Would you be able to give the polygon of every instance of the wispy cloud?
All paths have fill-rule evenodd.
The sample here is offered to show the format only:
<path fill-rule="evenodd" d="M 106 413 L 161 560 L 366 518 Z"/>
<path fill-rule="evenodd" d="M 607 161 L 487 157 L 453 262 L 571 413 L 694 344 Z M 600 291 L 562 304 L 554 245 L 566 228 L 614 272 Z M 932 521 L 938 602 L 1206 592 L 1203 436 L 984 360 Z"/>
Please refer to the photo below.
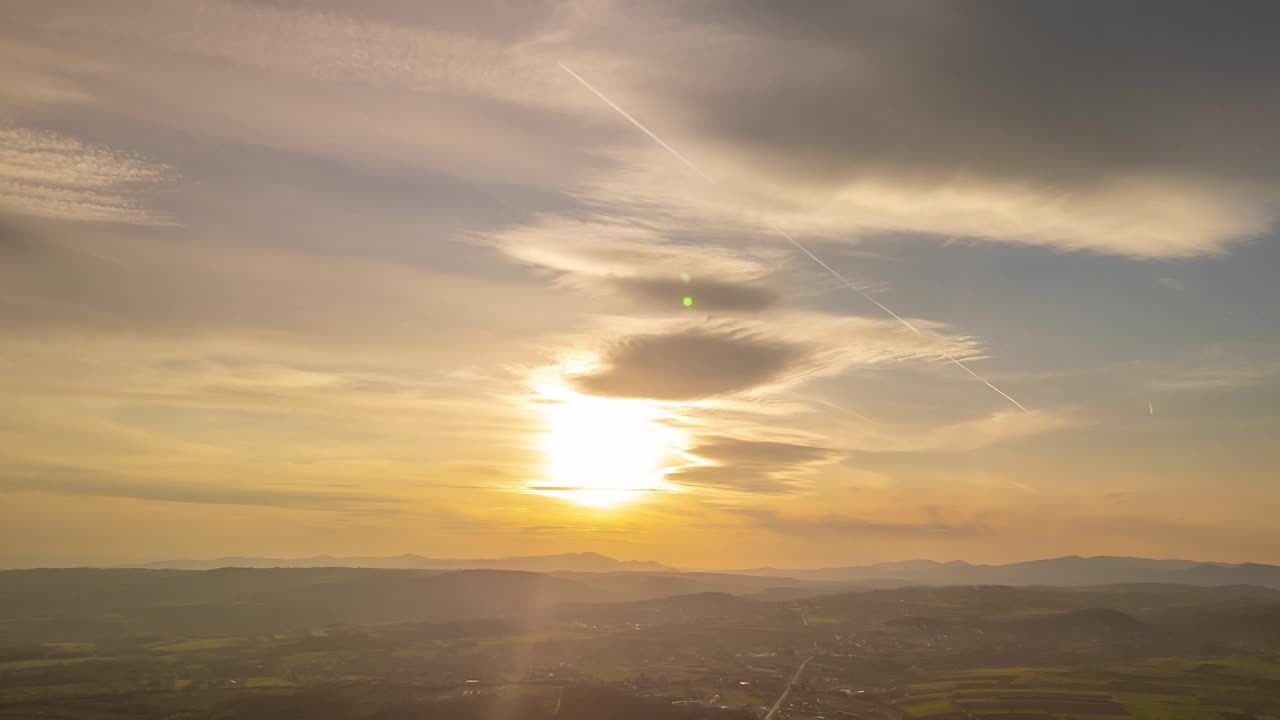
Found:
<path fill-rule="evenodd" d="M 530 224 L 505 228 L 488 239 L 501 250 L 522 263 L 552 273 L 557 282 L 594 296 L 617 296 L 649 311 L 680 310 L 682 297 L 691 296 L 698 312 L 759 312 L 783 303 L 785 292 L 770 276 L 780 260 L 777 250 L 720 244 L 689 236 L 690 228 L 654 216 L 652 208 L 615 208 L 611 214 L 597 214 L 587 221 L 556 215 L 540 217 Z"/>
<path fill-rule="evenodd" d="M 143 224 L 163 223 L 168 221 L 144 209 L 134 196 L 135 191 L 161 181 L 169 171 L 165 166 L 101 146 L 89 145 L 76 139 L 50 132 L 19 128 L 0 128 L 0 206 L 14 212 L 55 219 Z"/>
<path fill-rule="evenodd" d="M 315 510 L 355 510 L 368 505 L 385 505 L 392 502 L 392 498 L 378 495 L 344 492 L 324 492 L 299 488 L 279 488 L 216 486 L 178 479 L 161 482 L 138 480 L 76 468 L 30 467 L 11 469 L 0 476 L 0 491 L 25 492 L 96 497 L 115 497 L 181 503 L 217 505 L 250 505 Z"/>
<path fill-rule="evenodd" d="M 687 453 L 700 461 L 683 467 L 669 477 L 676 484 L 705 489 L 767 495 L 807 490 L 806 477 L 818 471 L 821 466 L 838 461 L 843 456 L 838 450 L 809 444 L 772 440 L 752 440 L 720 436 L 707 436 L 699 438 Z"/>
<path fill-rule="evenodd" d="M 1009 410 L 923 430 L 896 429 L 891 431 L 880 426 L 863 426 L 858 434 L 846 439 L 847 447 L 863 452 L 890 453 L 963 452 L 1052 433 L 1081 425 L 1085 420 L 1067 413 L 1055 413 L 1039 410 L 1024 413 Z"/>

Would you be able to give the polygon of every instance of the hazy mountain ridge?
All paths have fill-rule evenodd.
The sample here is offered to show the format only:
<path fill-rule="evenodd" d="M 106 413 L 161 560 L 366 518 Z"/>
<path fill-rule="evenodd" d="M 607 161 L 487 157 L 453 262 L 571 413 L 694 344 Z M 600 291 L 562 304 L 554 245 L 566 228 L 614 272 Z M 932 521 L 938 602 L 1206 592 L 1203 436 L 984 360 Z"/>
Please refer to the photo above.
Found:
<path fill-rule="evenodd" d="M 1080 586 L 1135 583 L 1164 583 L 1202 585 L 1254 585 L 1280 589 L 1280 566 L 1257 563 L 1236 564 L 1187 560 L 1105 556 L 1090 557 L 1070 556 L 1005 564 L 976 564 L 960 561 L 907 560 L 866 565 L 817 568 L 782 568 L 764 567 L 706 572 L 682 570 L 653 561 L 619 560 L 593 552 L 484 559 L 431 558 L 414 554 L 385 557 L 337 557 L 324 555 L 302 558 L 227 557 L 205 560 L 176 560 L 115 566 L 151 569 L 205 570 L 231 567 L 254 568 L 368 568 L 445 571 L 449 570 L 484 569 L 555 573 L 607 574 L 620 573 L 661 576 L 635 581 L 635 585 L 666 586 L 670 594 L 707 591 L 742 592 L 786 591 L 784 595 L 795 596 L 825 587 L 895 587 L 911 585 L 1009 585 Z M 776 579 L 772 585 L 744 581 L 749 577 Z M 712 581 L 713 588 L 692 580 Z"/>
<path fill-rule="evenodd" d="M 1068 556 L 1064 557 L 997 565 L 972 564 L 962 561 L 941 562 L 917 560 L 859 566 L 801 569 L 758 568 L 728 571 L 744 575 L 772 575 L 827 582 L 883 586 L 904 585 L 1009 585 L 1082 586 L 1127 583 L 1165 583 L 1203 585 L 1232 585 L 1243 584 L 1280 588 L 1280 566 L 1255 563 L 1233 564 L 1184 560 L 1102 556 L 1096 557 Z"/>

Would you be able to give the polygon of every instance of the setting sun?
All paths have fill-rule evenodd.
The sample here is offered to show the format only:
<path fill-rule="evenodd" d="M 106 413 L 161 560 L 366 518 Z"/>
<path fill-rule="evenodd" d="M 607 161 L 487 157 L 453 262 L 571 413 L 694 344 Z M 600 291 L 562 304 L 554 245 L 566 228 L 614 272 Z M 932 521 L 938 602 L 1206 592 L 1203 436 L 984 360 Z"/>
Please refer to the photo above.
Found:
<path fill-rule="evenodd" d="M 614 507 L 644 494 L 672 488 L 664 479 L 674 457 L 683 448 L 684 432 L 666 422 L 670 417 L 657 404 L 643 400 L 591 397 L 562 388 L 544 389 L 549 401 L 543 407 L 546 414 L 546 431 L 540 444 L 544 459 L 544 481 L 530 488 L 536 492 L 563 498 L 579 504 L 603 508 Z"/>

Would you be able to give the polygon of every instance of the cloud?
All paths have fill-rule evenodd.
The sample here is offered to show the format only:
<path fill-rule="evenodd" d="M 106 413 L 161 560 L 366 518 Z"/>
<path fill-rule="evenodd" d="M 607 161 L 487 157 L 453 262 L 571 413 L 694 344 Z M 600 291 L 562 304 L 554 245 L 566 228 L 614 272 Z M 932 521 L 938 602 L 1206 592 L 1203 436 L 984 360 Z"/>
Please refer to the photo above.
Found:
<path fill-rule="evenodd" d="M 128 498 L 166 502 L 218 505 L 249 505 L 314 510 L 353 510 L 365 505 L 383 505 L 393 502 L 392 498 L 371 494 L 328 492 L 283 488 L 276 489 L 215 486 L 185 482 L 162 482 L 140 481 L 114 475 L 73 468 L 49 467 L 34 467 L 26 469 L 13 469 L 0 476 L 0 492 L 35 492 L 60 495 Z"/>
<path fill-rule="evenodd" d="M 89 226 L 50 227 L 48 223 L 32 223 L 32 230 L 18 237 L 18 252 L 9 253 L 13 261 L 0 263 L 0 325 L 11 331 L 39 333 L 71 328 L 100 333 L 125 330 L 132 334 L 159 337 L 216 335 L 343 347 L 349 352 L 389 346 L 401 353 L 422 351 L 435 355 L 468 345 L 476 354 L 497 346 L 491 337 L 473 345 L 469 339 L 484 335 L 509 337 L 515 331 L 535 332 L 556 324 L 556 294 L 530 285 L 376 258 L 340 255 L 212 240 L 195 231 L 182 242 L 131 233 L 125 228 Z M 424 336 L 424 332 L 448 334 L 449 343 Z M 487 302 L 457 302 L 457 298 L 483 296 Z"/>
<path fill-rule="evenodd" d="M 647 323 L 656 330 L 627 333 L 605 344 L 595 365 L 570 377 L 573 387 L 588 394 L 673 401 L 690 401 L 773 389 L 817 375 L 836 374 L 855 364 L 870 365 L 916 360 L 973 356 L 975 344 L 968 338 L 937 334 L 935 324 L 920 321 L 924 333 L 908 332 L 895 322 L 815 313 L 794 313 L 753 321 L 729 321 L 710 323 L 692 321 Z M 646 323 L 633 321 L 632 325 L 641 329 Z"/>
<path fill-rule="evenodd" d="M 780 294 L 771 288 L 710 280 L 685 282 L 681 279 L 628 277 L 606 279 L 602 282 L 603 286 L 616 288 L 618 293 L 635 299 L 653 307 L 677 307 L 684 297 L 689 297 L 695 307 L 704 312 L 720 312 L 735 311 L 754 312 L 764 310 L 776 305 L 780 299 Z"/>
<path fill-rule="evenodd" d="M 694 400 L 737 392 L 776 381 L 806 355 L 805 347 L 742 331 L 719 331 L 688 330 L 675 333 L 633 336 L 617 341 L 602 354 L 602 368 L 574 377 L 575 387 L 589 394 L 667 400 Z"/>
<path fill-rule="evenodd" d="M 156 183 L 165 177 L 168 168 L 106 147 L 85 144 L 76 139 L 50 132 L 19 128 L 0 128 L 0 207 L 16 213 L 57 219 L 138 224 L 154 224 L 166 221 L 139 207 L 131 194 L 135 189 Z"/>
<path fill-rule="evenodd" d="M 488 239 L 506 254 L 530 266 L 555 273 L 558 282 L 591 294 L 621 297 L 649 310 L 680 310 L 682 298 L 690 295 L 699 311 L 758 312 L 777 306 L 783 297 L 767 280 L 772 265 L 778 264 L 777 252 L 762 256 L 750 248 L 721 246 L 700 235 L 698 241 L 688 236 L 692 230 L 683 224 L 662 221 L 637 211 L 629 218 L 627 209 L 615 208 L 616 215 L 598 215 L 584 222 L 565 216 L 542 216 L 531 223 L 503 229 Z"/>
<path fill-rule="evenodd" d="M 842 455 L 839 451 L 815 445 L 780 441 L 752 440 L 722 436 L 701 437 L 687 452 L 702 462 L 685 466 L 666 478 L 677 484 L 715 490 L 727 490 L 746 493 L 773 494 L 796 492 L 805 488 L 803 477 L 811 474 L 822 465 L 837 461 Z"/>
<path fill-rule="evenodd" d="M 983 417 L 961 421 L 920 432 L 888 432 L 875 427 L 863 428 L 863 433 L 847 444 L 851 449 L 873 453 L 955 452 L 975 450 L 998 444 L 1054 432 L 1079 425 L 1083 421 L 1071 415 L 1040 410 L 1025 412 L 1013 410 L 1002 410 Z"/>
<path fill-rule="evenodd" d="M 969 451 L 1052 432 L 1080 424 L 1075 418 L 1047 414 L 1043 411 L 1022 412 L 1009 410 L 983 417 L 925 430 L 861 426 L 861 432 L 840 435 L 839 447 L 830 447 L 818 440 L 769 439 L 770 429 L 758 429 L 746 438 L 720 435 L 698 435 L 685 454 L 695 460 L 677 469 L 666 477 L 671 482 L 700 489 L 770 495 L 802 492 L 811 489 L 806 477 L 817 474 L 826 466 L 839 462 L 851 453 L 940 453 Z M 998 484 L 1003 490 L 1011 486 L 1026 491 L 1028 487 L 1012 480 L 1001 480 Z M 846 518 L 838 521 L 850 527 L 861 524 L 870 529 L 867 521 Z M 841 476 L 849 476 L 850 469 L 842 468 Z M 932 523 L 939 528 L 946 523 Z M 925 527 L 914 523 L 909 527 Z"/>
<path fill-rule="evenodd" d="M 744 207 L 792 231 L 820 233 L 836 241 L 904 231 L 1145 257 L 1182 257 L 1219 253 L 1270 229 L 1280 213 L 1280 161 L 1257 148 L 1277 145 L 1280 110 L 1264 69 L 1280 59 L 1269 34 L 1280 10 L 1257 2 L 1228 13 L 1149 2 L 1091 6 L 1071 12 L 1033 5 L 996 13 L 976 0 L 943 5 L 818 2 L 802 9 L 724 2 L 635 6 L 614 2 L 456 8 L 443 4 L 308 8 L 202 2 L 173 5 L 127 3 L 125 12 L 88 3 L 48 3 L 13 14 L 6 40 L 29 68 L 15 72 L 7 94 L 24 105 L 99 105 L 120 113 L 161 108 L 202 131 L 321 154 L 432 161 L 473 177 L 558 178 L 580 198 L 706 222 Z M 583 70 L 726 185 L 719 200 L 687 183 L 647 187 L 652 177 L 633 170 L 654 164 L 654 148 L 556 67 L 559 58 Z M 304 128 L 280 121 L 301 112 L 316 119 Z M 358 102 L 331 103 L 335 88 Z M 429 129 L 420 119 L 424 101 L 432 109 Z M 371 106 L 379 107 L 375 131 L 368 129 Z"/>
<path fill-rule="evenodd" d="M 811 445 L 773 441 L 757 441 L 726 437 L 705 438 L 692 449 L 691 453 L 705 459 L 718 463 L 746 467 L 768 467 L 772 466 L 804 464 L 829 460 L 836 451 L 826 448 Z"/>
<path fill-rule="evenodd" d="M 10 12 L 0 33 L 1 60 L 13 56 L 24 71 L 0 70 L 0 80 L 13 80 L 0 91 L 6 105 L 43 110 L 38 116 L 104 111 L 115 120 L 102 131 L 183 128 L 183 138 L 198 139 L 197 149 L 213 138 L 246 146 L 340 159 L 352 166 L 386 165 L 442 171 L 483 182 L 488 190 L 505 180 L 533 188 L 552 178 L 571 178 L 591 156 L 575 127 L 565 122 L 564 109 L 587 101 L 547 80 L 559 73 L 553 62 L 528 61 L 524 45 L 535 44 L 560 13 L 558 8 L 535 4 L 482 8 L 470 13 L 438 2 L 417 8 L 284 6 L 205 0 L 165 6 L 130 0 L 109 10 L 94 2 L 57 1 Z M 163 131 L 143 140 L 166 139 Z"/>
<path fill-rule="evenodd" d="M 1142 257 L 1182 257 L 1218 253 L 1269 230 L 1280 214 L 1280 160 L 1256 149 L 1280 143 L 1280 109 L 1263 68 L 1280 62 L 1280 53 L 1265 30 L 1280 21 L 1280 9 L 1258 2 L 1231 13 L 1145 2 L 1074 9 L 1028 5 L 993 13 L 988 2 L 937 5 L 828 2 L 798 8 L 730 3 L 651 7 L 646 13 L 625 12 L 631 35 L 605 46 L 587 38 L 625 16 L 609 4 L 580 22 L 561 54 L 575 67 L 594 68 L 590 78 L 732 190 L 737 199 L 791 231 L 819 232 L 835 238 L 892 232 L 931 233 Z M 706 194 L 664 186 L 666 202 L 685 207 L 708 202 Z M 599 122 L 618 123 L 607 108 L 599 108 Z M 1080 38 L 1088 38 L 1088 52 L 1080 52 Z M 628 197 L 622 180 L 613 191 Z"/>

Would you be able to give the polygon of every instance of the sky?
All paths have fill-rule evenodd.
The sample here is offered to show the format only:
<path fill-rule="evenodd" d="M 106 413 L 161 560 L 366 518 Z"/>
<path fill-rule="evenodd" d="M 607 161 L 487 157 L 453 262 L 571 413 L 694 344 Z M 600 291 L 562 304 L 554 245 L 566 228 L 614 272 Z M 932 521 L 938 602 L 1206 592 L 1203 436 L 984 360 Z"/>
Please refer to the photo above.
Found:
<path fill-rule="evenodd" d="M 1080 553 L 1280 563 L 1280 282 L 1280 94 L 1275 92 L 1280 4 L 1135 0 L 1123 3 L 913 2 L 419 2 L 414 0 L 5 2 L 0 10 L 0 559 L 10 565 L 317 554 L 485 557 L 587 551 L 684 567 L 823 566 L 919 558 L 996 563 Z"/>

